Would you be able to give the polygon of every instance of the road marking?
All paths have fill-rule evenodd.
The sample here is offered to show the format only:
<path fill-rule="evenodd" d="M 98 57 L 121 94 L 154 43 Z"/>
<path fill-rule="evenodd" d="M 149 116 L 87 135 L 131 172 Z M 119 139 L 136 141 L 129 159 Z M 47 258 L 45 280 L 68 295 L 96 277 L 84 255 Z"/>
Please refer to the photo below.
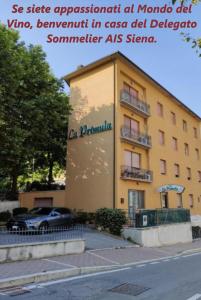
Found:
<path fill-rule="evenodd" d="M 164 259 L 166 260 L 162 260 L 162 262 L 169 262 L 171 260 L 169 259 Z"/>
<path fill-rule="evenodd" d="M 152 262 L 150 263 L 151 265 L 158 264 L 161 262 L 157 261 L 156 262 Z"/>
<path fill-rule="evenodd" d="M 72 268 L 78 268 L 78 267 L 73 265 L 59 262 L 54 260 L 46 259 L 42 259 L 42 260 L 54 263 L 65 266 L 68 266 Z"/>
<path fill-rule="evenodd" d="M 146 266 L 146 264 L 143 264 L 135 266 L 138 267 L 138 268 Z"/>
<path fill-rule="evenodd" d="M 201 253 L 192 253 L 194 254 L 182 255 L 183 258 L 188 257 L 199 255 L 201 254 Z"/>
<path fill-rule="evenodd" d="M 191 297 L 185 300 L 196 300 L 201 298 L 201 294 L 196 294 Z"/>
<path fill-rule="evenodd" d="M 74 280 L 83 279 L 91 277 L 96 276 L 107 274 L 129 270 L 132 268 L 130 267 L 126 267 L 128 268 L 124 268 L 108 271 L 100 272 L 91 274 L 75 276 L 76 277 L 67 278 L 53 281 L 37 284 L 39 285 L 31 285 L 25 287 L 29 289 L 41 288 L 47 286 L 49 286 L 65 282 L 74 281 Z"/>
<path fill-rule="evenodd" d="M 120 263 L 119 262 L 108 259 L 100 255 L 90 252 L 87 251 L 88 253 L 102 259 L 111 263 L 113 263 L 119 265 Z"/>

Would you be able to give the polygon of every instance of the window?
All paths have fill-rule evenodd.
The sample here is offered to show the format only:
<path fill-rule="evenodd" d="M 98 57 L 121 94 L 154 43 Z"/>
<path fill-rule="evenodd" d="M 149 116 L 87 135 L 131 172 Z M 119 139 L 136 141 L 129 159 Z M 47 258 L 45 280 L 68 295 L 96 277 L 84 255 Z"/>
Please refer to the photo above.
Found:
<path fill-rule="evenodd" d="M 165 143 L 165 133 L 163 131 L 159 130 L 159 143 L 160 145 L 164 145 Z"/>
<path fill-rule="evenodd" d="M 140 166 L 140 161 L 141 159 L 140 154 L 125 150 L 124 153 L 124 161 L 126 166 L 138 168 L 139 170 Z"/>
<path fill-rule="evenodd" d="M 193 129 L 194 133 L 194 137 L 197 138 L 198 138 L 198 135 L 197 128 L 194 127 Z"/>
<path fill-rule="evenodd" d="M 176 198 L 177 208 L 182 208 L 183 207 L 182 198 L 182 194 L 176 193 L 176 196 L 177 200 Z"/>
<path fill-rule="evenodd" d="M 187 129 L 187 123 L 184 119 L 183 121 L 183 129 L 186 133 Z"/>
<path fill-rule="evenodd" d="M 195 148 L 197 149 L 195 149 L 197 161 L 198 160 L 200 159 L 199 149 Z"/>
<path fill-rule="evenodd" d="M 191 180 L 191 168 L 187 167 L 187 180 Z"/>
<path fill-rule="evenodd" d="M 158 102 L 157 105 L 157 115 L 161 117 L 163 117 L 163 105 L 162 104 Z"/>
<path fill-rule="evenodd" d="M 165 175 L 167 170 L 166 169 L 166 161 L 164 160 L 160 160 L 160 173 L 163 175 Z"/>
<path fill-rule="evenodd" d="M 189 146 L 186 142 L 184 145 L 184 151 L 186 156 L 189 156 Z"/>
<path fill-rule="evenodd" d="M 174 167 L 175 177 L 179 177 L 180 175 L 180 168 L 179 164 L 174 164 Z"/>
<path fill-rule="evenodd" d="M 175 151 L 179 150 L 178 149 L 178 142 L 177 138 L 173 137 L 172 138 L 172 146 Z"/>
<path fill-rule="evenodd" d="M 201 182 L 201 171 L 198 171 L 198 182 Z"/>
<path fill-rule="evenodd" d="M 189 206 L 192 208 L 194 204 L 193 194 L 189 194 Z"/>
<path fill-rule="evenodd" d="M 171 112 L 171 118 L 172 124 L 176 125 L 176 114 L 173 112 Z"/>
<path fill-rule="evenodd" d="M 129 86 L 128 84 L 124 83 L 123 89 L 133 97 L 137 99 L 139 98 L 138 95 L 139 97 L 138 93 L 139 94 L 137 90 Z"/>

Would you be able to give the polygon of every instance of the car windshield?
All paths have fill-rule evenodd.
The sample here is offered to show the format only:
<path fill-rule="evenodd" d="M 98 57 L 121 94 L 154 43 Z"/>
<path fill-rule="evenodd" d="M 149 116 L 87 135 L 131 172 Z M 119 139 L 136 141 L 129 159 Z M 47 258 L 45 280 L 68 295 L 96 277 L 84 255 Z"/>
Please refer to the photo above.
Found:
<path fill-rule="evenodd" d="M 48 207 L 45 207 L 41 208 L 35 208 L 30 211 L 31 214 L 44 215 L 49 215 L 49 214 L 52 210 L 53 209 Z"/>

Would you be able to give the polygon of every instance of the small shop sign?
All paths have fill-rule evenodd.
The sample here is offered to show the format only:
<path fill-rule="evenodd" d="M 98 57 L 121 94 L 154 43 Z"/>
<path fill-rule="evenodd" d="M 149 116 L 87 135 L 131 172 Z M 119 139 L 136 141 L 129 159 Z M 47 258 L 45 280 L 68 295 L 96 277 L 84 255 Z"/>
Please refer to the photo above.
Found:
<path fill-rule="evenodd" d="M 97 126 L 90 126 L 86 125 L 80 126 L 79 130 L 70 129 L 69 131 L 68 138 L 69 140 L 91 135 L 101 133 L 107 131 L 112 130 L 112 125 L 113 124 L 106 121 L 102 124 Z"/>
<path fill-rule="evenodd" d="M 185 189 L 185 187 L 181 185 L 167 184 L 169 185 L 165 185 L 158 188 L 158 192 L 163 193 L 163 192 L 174 191 L 178 193 L 183 193 Z"/>

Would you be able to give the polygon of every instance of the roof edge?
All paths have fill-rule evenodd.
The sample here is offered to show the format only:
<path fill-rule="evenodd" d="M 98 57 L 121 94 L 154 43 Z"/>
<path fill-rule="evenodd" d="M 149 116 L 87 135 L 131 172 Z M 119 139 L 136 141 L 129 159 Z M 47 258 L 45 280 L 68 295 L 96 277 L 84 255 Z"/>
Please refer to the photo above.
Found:
<path fill-rule="evenodd" d="M 123 60 L 133 68 L 137 69 L 145 78 L 149 80 L 162 90 L 175 101 L 178 105 L 183 107 L 186 111 L 192 115 L 197 119 L 199 119 L 199 121 L 201 121 L 201 117 L 198 115 L 180 100 L 169 91 L 167 89 L 154 79 L 147 73 L 143 70 L 120 51 L 117 51 L 113 53 L 95 61 L 85 66 L 66 75 L 63 78 L 67 83 L 70 87 L 70 81 L 74 78 L 83 74 L 97 67 L 105 64 L 118 58 Z"/>

